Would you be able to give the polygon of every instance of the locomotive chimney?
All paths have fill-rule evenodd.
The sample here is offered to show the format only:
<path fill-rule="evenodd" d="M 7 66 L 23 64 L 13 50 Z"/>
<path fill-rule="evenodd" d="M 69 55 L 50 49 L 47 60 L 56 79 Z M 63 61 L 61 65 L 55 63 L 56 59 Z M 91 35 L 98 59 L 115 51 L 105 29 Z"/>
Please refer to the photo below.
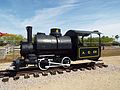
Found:
<path fill-rule="evenodd" d="M 28 43 L 32 43 L 32 26 L 28 26 L 26 27 L 27 33 L 27 39 Z"/>

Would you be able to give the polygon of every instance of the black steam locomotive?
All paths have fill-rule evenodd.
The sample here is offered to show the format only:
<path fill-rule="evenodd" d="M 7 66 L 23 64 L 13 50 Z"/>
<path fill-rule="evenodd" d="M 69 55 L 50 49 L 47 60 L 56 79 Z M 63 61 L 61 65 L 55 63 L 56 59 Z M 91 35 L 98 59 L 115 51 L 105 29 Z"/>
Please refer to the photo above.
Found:
<path fill-rule="evenodd" d="M 70 66 L 71 65 L 71 61 L 82 60 L 86 59 L 91 60 L 98 60 L 101 55 L 101 48 L 100 35 L 101 33 L 97 31 L 83 31 L 71 30 L 67 31 L 65 35 L 63 36 L 62 37 L 61 30 L 57 28 L 52 28 L 50 33 L 51 34 L 47 35 L 44 33 L 38 33 L 34 36 L 34 40 L 32 40 L 32 27 L 30 26 L 28 26 L 26 27 L 27 31 L 27 41 L 25 42 L 22 41 L 20 44 L 20 51 L 21 57 L 14 61 L 13 65 L 15 66 L 15 70 L 17 70 L 18 71 L 20 67 L 26 67 L 26 65 L 31 64 L 37 65 L 41 70 L 46 70 L 51 67 L 55 67 L 62 66 L 66 68 Z M 92 38 L 92 34 L 96 34 L 98 37 L 98 42 L 92 44 L 92 39 L 89 39 Z M 90 38 L 85 38 L 89 36 L 90 36 Z M 85 42 L 89 40 L 89 42 Z"/>

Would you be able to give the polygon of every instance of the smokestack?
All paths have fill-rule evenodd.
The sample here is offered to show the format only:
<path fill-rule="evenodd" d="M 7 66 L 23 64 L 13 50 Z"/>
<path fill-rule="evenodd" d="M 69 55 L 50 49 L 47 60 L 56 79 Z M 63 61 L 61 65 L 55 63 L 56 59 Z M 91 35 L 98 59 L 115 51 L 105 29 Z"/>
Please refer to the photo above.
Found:
<path fill-rule="evenodd" d="M 32 43 L 32 26 L 28 26 L 26 27 L 27 33 L 27 39 L 28 43 Z"/>

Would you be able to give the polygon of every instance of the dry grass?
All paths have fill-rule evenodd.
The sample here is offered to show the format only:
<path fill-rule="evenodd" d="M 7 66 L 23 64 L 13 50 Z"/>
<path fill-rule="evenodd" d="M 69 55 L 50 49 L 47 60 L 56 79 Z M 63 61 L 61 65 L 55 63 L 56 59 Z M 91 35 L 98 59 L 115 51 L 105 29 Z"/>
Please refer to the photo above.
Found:
<path fill-rule="evenodd" d="M 8 55 L 7 55 L 5 59 L 0 59 L 0 63 L 12 62 L 12 61 L 18 57 L 20 57 L 20 53 L 18 52 L 13 53 L 15 54 L 12 53 Z"/>
<path fill-rule="evenodd" d="M 104 48 L 106 49 L 104 50 L 102 50 L 101 55 L 102 53 L 102 57 L 107 56 L 120 56 L 120 47 L 118 46 L 108 46 Z"/>
<path fill-rule="evenodd" d="M 102 54 L 101 52 L 102 56 L 101 54 L 102 57 L 107 56 L 120 56 L 120 49 L 109 49 L 105 50 L 102 50 Z"/>

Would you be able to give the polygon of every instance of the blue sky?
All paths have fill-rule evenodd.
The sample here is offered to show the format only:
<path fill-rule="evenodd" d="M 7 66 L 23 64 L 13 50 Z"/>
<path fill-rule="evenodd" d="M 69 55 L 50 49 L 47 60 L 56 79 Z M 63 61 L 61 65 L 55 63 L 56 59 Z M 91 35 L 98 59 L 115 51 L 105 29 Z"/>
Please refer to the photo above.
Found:
<path fill-rule="evenodd" d="M 44 32 L 48 34 L 51 27 L 58 27 L 62 29 L 62 33 L 64 33 L 68 30 L 70 29 L 89 30 L 98 30 L 102 32 L 104 36 L 105 35 L 110 35 L 108 36 L 116 35 L 116 34 L 120 35 L 120 0 L 0 0 L 0 32 L 4 32 L 11 33 L 26 35 L 26 32 L 25 27 L 28 25 L 32 25 L 33 27 L 33 32 L 34 34 L 38 32 Z"/>

